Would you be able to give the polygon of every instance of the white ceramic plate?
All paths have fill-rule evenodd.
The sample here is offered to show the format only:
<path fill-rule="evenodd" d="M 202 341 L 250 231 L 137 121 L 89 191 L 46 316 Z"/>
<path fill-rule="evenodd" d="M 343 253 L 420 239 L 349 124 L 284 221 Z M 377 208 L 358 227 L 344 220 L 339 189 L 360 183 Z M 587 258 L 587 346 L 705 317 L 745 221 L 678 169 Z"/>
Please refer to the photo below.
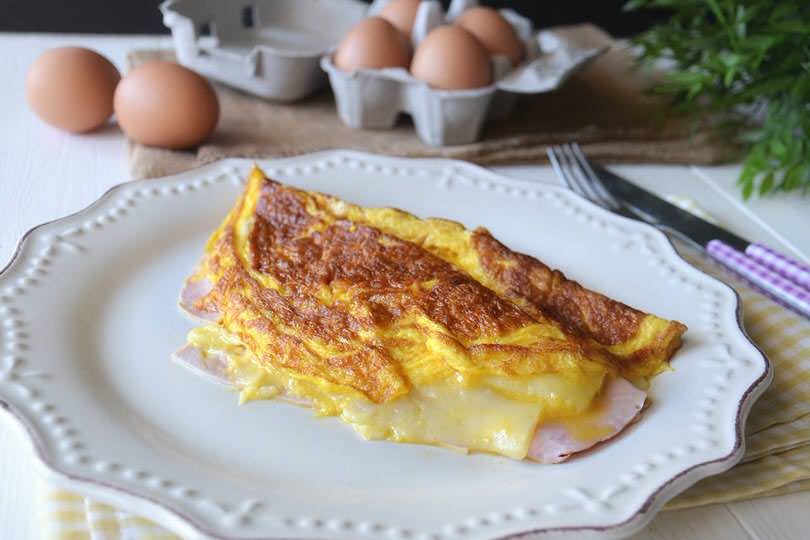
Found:
<path fill-rule="evenodd" d="M 647 226 L 615 216 L 559 188 L 508 179 L 471 165 L 453 161 L 396 159 L 342 151 L 259 162 L 271 176 L 296 186 L 332 193 L 364 205 L 393 205 L 423 216 L 445 216 L 471 226 L 483 224 L 512 248 L 534 255 L 590 287 L 637 307 L 689 324 L 685 344 L 673 362 L 674 371 L 655 378 L 651 391 L 654 402 L 641 421 L 611 443 L 565 464 L 546 466 L 480 454 L 466 456 L 433 447 L 364 441 L 336 418 L 316 419 L 307 410 L 275 402 L 255 402 L 239 407 L 235 395 L 192 374 L 169 359 L 192 325 L 175 307 L 181 283 L 200 255 L 204 243 L 236 198 L 251 161 L 228 160 L 176 176 L 121 184 L 83 212 L 36 228 L 23 238 L 11 263 L 0 276 L 0 403 L 27 431 L 46 476 L 58 484 L 143 515 L 186 537 L 268 538 L 469 539 L 569 531 L 575 536 L 618 537 L 639 530 L 667 500 L 699 479 L 731 467 L 742 455 L 741 431 L 748 409 L 770 380 L 769 365 L 740 329 L 736 293 L 682 261 L 662 234 Z"/>

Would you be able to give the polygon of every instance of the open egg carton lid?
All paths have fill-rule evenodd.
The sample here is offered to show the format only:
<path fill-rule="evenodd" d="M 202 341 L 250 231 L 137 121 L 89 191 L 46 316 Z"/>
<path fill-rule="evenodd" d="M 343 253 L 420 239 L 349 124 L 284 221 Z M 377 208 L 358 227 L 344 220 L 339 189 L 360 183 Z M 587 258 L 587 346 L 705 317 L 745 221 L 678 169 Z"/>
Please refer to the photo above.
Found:
<path fill-rule="evenodd" d="M 318 64 L 321 56 L 334 48 L 351 28 L 366 15 L 368 5 L 358 0 L 166 0 L 160 6 L 164 24 L 171 30 L 178 60 L 182 64 L 210 78 L 261 97 L 283 101 L 294 101 L 307 96 L 325 85 L 326 79 Z"/>
<path fill-rule="evenodd" d="M 364 69 L 346 72 L 333 65 L 331 51 L 321 58 L 321 67 L 328 73 L 341 119 L 352 128 L 393 128 L 400 113 L 411 114 L 417 134 L 425 143 L 438 146 L 470 143 L 478 140 L 484 120 L 506 117 L 511 110 L 517 94 L 537 94 L 553 91 L 562 85 L 568 77 L 607 50 L 607 46 L 593 47 L 572 41 L 563 33 L 552 29 L 536 31 L 531 21 L 512 10 L 502 9 L 500 13 L 512 26 L 524 46 L 524 60 L 514 69 L 506 55 L 492 57 L 494 78 L 493 84 L 484 87 L 460 90 L 443 90 L 432 88 L 402 68 Z M 432 29 L 443 24 L 452 23 L 463 11 L 479 4 L 476 0 L 452 0 L 446 13 L 437 0 L 422 0 L 417 11 L 411 38 L 414 50 Z M 375 0 L 367 11 L 370 16 L 380 13 L 390 0 Z"/>

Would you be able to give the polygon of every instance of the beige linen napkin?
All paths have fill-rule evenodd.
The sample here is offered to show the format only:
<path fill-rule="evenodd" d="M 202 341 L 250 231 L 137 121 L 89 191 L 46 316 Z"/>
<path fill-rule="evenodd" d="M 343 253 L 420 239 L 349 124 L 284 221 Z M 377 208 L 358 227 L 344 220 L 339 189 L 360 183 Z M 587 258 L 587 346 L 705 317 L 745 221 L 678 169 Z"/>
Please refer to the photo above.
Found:
<path fill-rule="evenodd" d="M 696 130 L 694 124 L 682 118 L 663 115 L 663 100 L 644 94 L 651 81 L 649 73 L 636 69 L 629 49 L 595 26 L 585 24 L 554 29 L 569 39 L 585 46 L 609 45 L 609 51 L 574 76 L 559 89 L 551 93 L 521 97 L 509 118 L 488 123 L 479 142 L 455 146 L 435 147 L 426 145 L 418 139 L 409 118 L 403 118 L 393 130 L 356 130 L 345 126 L 337 116 L 332 94 L 327 90 L 294 104 L 273 103 L 218 84 L 216 88 L 221 103 L 221 119 L 214 136 L 198 148 L 184 153 L 132 144 L 130 151 L 131 172 L 137 178 L 172 174 L 226 157 L 279 157 L 333 148 L 349 148 L 401 156 L 458 158 L 486 164 L 513 162 L 545 162 L 545 146 L 575 139 L 580 141 L 589 157 L 605 162 L 713 163 L 730 158 L 737 150 L 726 139 Z M 140 50 L 128 55 L 131 67 L 155 59 L 174 59 L 172 51 Z"/>

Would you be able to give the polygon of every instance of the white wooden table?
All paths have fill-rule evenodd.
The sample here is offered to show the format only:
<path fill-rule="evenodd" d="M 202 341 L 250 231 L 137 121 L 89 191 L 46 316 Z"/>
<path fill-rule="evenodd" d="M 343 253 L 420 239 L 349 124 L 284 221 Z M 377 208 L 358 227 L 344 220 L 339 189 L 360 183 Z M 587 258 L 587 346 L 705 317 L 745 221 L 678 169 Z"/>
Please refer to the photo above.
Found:
<path fill-rule="evenodd" d="M 24 77 L 28 65 L 47 48 L 67 44 L 88 46 L 106 55 L 123 70 L 127 51 L 135 48 L 170 47 L 168 38 L 149 36 L 104 37 L 27 34 L 0 34 L 0 207 L 0 268 L 8 260 L 20 235 L 32 226 L 77 211 L 92 202 L 110 186 L 128 179 L 125 138 L 114 124 L 90 135 L 69 135 L 45 126 L 30 113 L 24 99 Z M 734 183 L 739 167 L 627 166 L 617 170 L 657 192 L 689 196 L 736 233 L 778 247 L 810 263 L 810 198 L 788 195 L 742 203 Z M 660 514 L 637 539 L 710 539 L 722 540 L 767 539 L 782 540 L 810 538 L 810 492 Z M 0 422 L 0 539 L 38 538 L 39 532 L 36 508 L 37 477 L 29 444 L 8 422 Z M 548 166 L 512 166 L 497 168 L 502 172 L 538 181 L 556 181 Z"/>

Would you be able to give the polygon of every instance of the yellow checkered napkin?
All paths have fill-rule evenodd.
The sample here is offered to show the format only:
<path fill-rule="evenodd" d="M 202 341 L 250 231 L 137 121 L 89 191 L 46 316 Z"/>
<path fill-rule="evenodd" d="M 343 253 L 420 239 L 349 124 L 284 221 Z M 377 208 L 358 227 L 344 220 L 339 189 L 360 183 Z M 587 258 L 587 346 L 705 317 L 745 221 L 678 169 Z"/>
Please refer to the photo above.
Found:
<path fill-rule="evenodd" d="M 810 489 L 810 322 L 779 306 L 728 275 L 721 269 L 696 254 L 688 257 L 697 266 L 731 284 L 740 294 L 744 308 L 744 322 L 750 336 L 768 356 L 774 366 L 775 377 L 772 385 L 754 405 L 747 424 L 746 453 L 741 464 L 722 474 L 703 480 L 669 503 L 666 508 L 675 509 Z M 164 540 L 178 538 L 153 523 L 109 506 L 45 485 L 41 505 L 46 539 L 61 540 Z"/>
<path fill-rule="evenodd" d="M 99 503 L 70 492 L 56 488 L 44 482 L 41 491 L 40 511 L 43 522 L 43 538 L 57 540 L 179 540 L 179 538 L 154 523 L 104 504 Z"/>
<path fill-rule="evenodd" d="M 715 503 L 740 500 L 810 489 L 810 445 L 806 444 L 793 449 L 765 456 L 752 461 L 745 462 L 722 474 L 705 479 L 668 503 L 666 509 L 679 509 Z"/>
<path fill-rule="evenodd" d="M 698 267 L 732 285 L 739 292 L 743 305 L 744 323 L 749 336 L 767 355 L 774 367 L 774 382 L 753 407 L 746 426 L 746 452 L 741 464 L 722 474 L 703 480 L 670 502 L 666 508 L 682 508 L 810 489 L 810 322 L 755 292 L 739 280 L 726 273 L 718 266 L 682 248 L 690 261 Z"/>

